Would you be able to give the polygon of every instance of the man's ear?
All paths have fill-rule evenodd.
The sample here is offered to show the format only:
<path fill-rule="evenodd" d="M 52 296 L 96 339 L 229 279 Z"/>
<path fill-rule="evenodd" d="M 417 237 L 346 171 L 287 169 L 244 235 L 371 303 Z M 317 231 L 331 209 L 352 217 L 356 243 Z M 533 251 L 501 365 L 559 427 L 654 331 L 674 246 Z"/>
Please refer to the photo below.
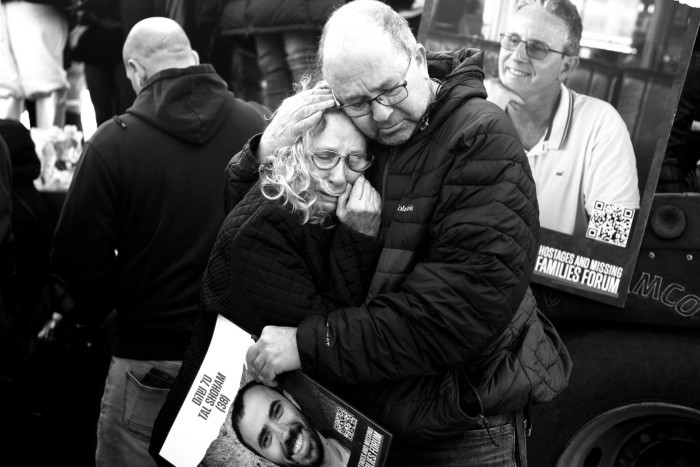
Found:
<path fill-rule="evenodd" d="M 299 405 L 295 400 L 292 395 L 285 390 L 282 390 L 283 394 L 297 409 L 301 411 L 301 409 Z"/>
<path fill-rule="evenodd" d="M 200 58 L 198 52 L 194 50 L 192 50 L 192 52 L 194 59 L 195 65 L 199 65 L 200 63 Z"/>
<path fill-rule="evenodd" d="M 414 58 L 418 67 L 425 76 L 429 79 L 429 75 L 427 66 L 427 62 L 426 51 L 423 45 L 418 42 L 414 51 Z"/>
<path fill-rule="evenodd" d="M 133 59 L 129 59 L 127 62 L 127 66 L 131 72 L 133 76 L 137 77 L 137 82 L 139 86 L 143 86 L 147 79 L 147 72 L 144 66 L 139 62 Z"/>
<path fill-rule="evenodd" d="M 570 76 L 573 72 L 578 66 L 580 61 L 578 56 L 564 56 L 563 58 L 562 65 L 560 69 L 560 80 L 563 81 Z"/>

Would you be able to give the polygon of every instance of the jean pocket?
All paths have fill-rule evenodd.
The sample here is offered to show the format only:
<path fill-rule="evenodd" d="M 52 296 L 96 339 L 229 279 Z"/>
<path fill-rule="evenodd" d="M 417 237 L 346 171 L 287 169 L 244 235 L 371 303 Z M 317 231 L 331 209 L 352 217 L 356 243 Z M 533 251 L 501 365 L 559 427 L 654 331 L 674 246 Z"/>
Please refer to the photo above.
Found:
<path fill-rule="evenodd" d="M 494 427 L 486 429 L 470 430 L 466 431 L 463 438 L 469 447 L 466 451 L 470 453 L 470 458 L 465 460 L 463 467 L 481 467 L 485 465 L 497 467 L 514 467 L 518 465 L 516 444 L 517 446 L 516 431 L 512 423 Z"/>
<path fill-rule="evenodd" d="M 136 437 L 145 441 L 150 440 L 153 427 L 156 418 L 165 401 L 170 390 L 168 389 L 150 387 L 141 383 L 132 373 L 127 371 L 126 376 L 126 388 L 124 401 L 123 414 L 124 424 Z"/>

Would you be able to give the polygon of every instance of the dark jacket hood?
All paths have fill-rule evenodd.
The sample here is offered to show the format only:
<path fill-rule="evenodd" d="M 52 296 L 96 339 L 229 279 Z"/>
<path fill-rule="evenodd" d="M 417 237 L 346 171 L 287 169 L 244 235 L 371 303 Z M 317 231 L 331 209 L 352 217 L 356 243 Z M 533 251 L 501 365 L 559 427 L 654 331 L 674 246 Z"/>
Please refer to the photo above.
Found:
<path fill-rule="evenodd" d="M 483 68 L 484 52 L 478 49 L 462 49 L 452 52 L 427 52 L 428 68 L 429 76 L 441 82 L 435 101 L 431 106 L 431 110 L 436 108 L 440 110 L 439 115 L 445 119 L 453 109 L 464 101 L 475 97 L 486 98 L 487 94 L 483 83 L 484 75 Z M 435 123 L 436 115 L 431 115 L 431 125 Z"/>
<path fill-rule="evenodd" d="M 132 107 L 126 111 L 146 121 L 177 139 L 193 144 L 202 145 L 215 136 L 219 127 L 225 122 L 234 101 L 232 95 L 228 92 L 226 84 L 209 64 L 162 70 L 153 76 L 138 95 Z"/>

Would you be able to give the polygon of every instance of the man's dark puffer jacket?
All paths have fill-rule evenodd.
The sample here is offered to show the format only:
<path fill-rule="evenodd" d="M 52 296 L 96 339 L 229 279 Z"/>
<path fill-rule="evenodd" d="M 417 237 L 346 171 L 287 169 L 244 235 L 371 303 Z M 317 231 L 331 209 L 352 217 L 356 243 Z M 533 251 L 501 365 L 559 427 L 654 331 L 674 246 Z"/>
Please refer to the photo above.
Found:
<path fill-rule="evenodd" d="M 536 256 L 539 226 L 535 184 L 516 131 L 502 110 L 485 100 L 481 51 L 464 50 L 450 54 L 428 54 L 430 75 L 442 82 L 428 114 L 429 125 L 401 146 L 378 153 L 377 160 L 388 161 L 383 174 L 383 249 L 365 307 L 340 309 L 325 317 L 310 317 L 298 326 L 297 343 L 304 371 L 328 383 L 371 384 L 435 374 L 451 373 L 438 388 L 415 386 L 413 397 L 418 405 L 436 395 L 427 393 L 438 389 L 452 402 L 453 414 L 426 414 L 426 420 L 402 419 L 371 393 L 359 407 L 400 433 L 423 438 L 446 435 L 472 416 L 506 413 L 523 408 L 528 403 L 550 400 L 567 386 L 572 363 L 563 344 L 550 322 L 539 311 L 528 287 Z M 418 407 L 406 407 L 406 414 L 419 413 Z"/>
<path fill-rule="evenodd" d="M 485 100 L 481 51 L 463 50 L 448 54 L 428 53 L 430 76 L 443 82 L 428 112 L 428 125 L 402 146 L 377 151 L 376 173 L 367 175 L 383 194 L 383 248 L 366 304 L 307 318 L 297 328 L 297 342 L 303 370 L 323 382 L 347 388 L 343 393 L 360 409 L 381 423 L 403 441 L 433 439 L 462 431 L 484 415 L 510 413 L 531 403 L 548 401 L 566 388 L 571 369 L 569 354 L 549 320 L 539 311 L 528 287 L 536 256 L 539 226 L 535 184 L 515 129 L 502 110 Z M 249 144 L 228 164 L 229 190 L 234 193 L 250 182 L 258 163 Z"/>

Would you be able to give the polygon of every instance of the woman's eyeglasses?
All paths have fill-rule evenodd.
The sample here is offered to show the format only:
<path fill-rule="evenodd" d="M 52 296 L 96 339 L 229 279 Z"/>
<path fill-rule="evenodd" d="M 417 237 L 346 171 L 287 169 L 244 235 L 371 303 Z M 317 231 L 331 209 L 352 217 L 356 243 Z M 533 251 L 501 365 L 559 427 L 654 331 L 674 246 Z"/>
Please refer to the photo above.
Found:
<path fill-rule="evenodd" d="M 336 152 L 329 150 L 310 153 L 311 158 L 315 166 L 322 170 L 328 170 L 334 168 L 341 159 L 345 159 L 347 166 L 353 171 L 358 172 L 362 172 L 371 166 L 374 160 L 374 156 L 370 154 L 353 153 L 343 156 Z"/>

